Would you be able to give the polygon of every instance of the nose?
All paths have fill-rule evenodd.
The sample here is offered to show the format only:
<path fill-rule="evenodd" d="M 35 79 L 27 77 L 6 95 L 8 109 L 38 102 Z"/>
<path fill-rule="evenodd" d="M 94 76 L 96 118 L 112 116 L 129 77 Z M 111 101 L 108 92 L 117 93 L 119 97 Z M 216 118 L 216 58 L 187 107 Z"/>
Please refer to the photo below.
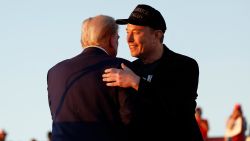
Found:
<path fill-rule="evenodd" d="M 134 40 L 133 33 L 132 32 L 128 32 L 127 35 L 127 41 L 129 42 L 133 42 Z"/>

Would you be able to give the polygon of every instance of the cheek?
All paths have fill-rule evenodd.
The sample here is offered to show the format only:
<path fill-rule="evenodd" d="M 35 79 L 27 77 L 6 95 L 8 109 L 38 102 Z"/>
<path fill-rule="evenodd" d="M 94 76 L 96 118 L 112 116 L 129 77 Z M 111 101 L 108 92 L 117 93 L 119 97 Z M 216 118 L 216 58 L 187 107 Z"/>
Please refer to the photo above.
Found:
<path fill-rule="evenodd" d="M 137 40 L 138 49 L 141 50 L 143 50 L 144 46 L 146 45 L 148 41 L 144 38 L 141 38 Z"/>
<path fill-rule="evenodd" d="M 141 46 L 145 41 L 143 40 L 146 40 L 142 37 L 138 36 L 139 37 L 135 37 L 134 40 L 134 41 L 136 44 Z"/>

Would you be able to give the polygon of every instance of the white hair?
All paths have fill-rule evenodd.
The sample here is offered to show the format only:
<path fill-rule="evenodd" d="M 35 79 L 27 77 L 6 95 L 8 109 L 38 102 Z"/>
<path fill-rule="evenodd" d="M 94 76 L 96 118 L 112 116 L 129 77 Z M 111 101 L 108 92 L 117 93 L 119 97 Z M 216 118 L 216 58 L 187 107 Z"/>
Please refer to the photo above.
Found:
<path fill-rule="evenodd" d="M 91 17 L 83 21 L 81 33 L 81 39 L 82 45 L 83 47 L 90 46 L 103 46 L 110 42 L 108 41 L 111 36 L 117 33 L 118 29 L 118 25 L 115 22 L 114 18 L 104 15 L 97 15 L 99 16 Z"/>

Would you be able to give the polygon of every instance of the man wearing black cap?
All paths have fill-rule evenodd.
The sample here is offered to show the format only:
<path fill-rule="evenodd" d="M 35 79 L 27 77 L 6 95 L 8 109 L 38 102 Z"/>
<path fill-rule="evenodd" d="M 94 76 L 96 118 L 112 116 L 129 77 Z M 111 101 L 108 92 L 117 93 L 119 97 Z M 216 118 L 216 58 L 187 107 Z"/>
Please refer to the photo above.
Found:
<path fill-rule="evenodd" d="M 131 87 L 137 90 L 134 119 L 131 125 L 131 139 L 141 141 L 146 140 L 159 141 L 157 140 L 192 141 L 202 141 L 202 137 L 199 128 L 195 119 L 195 113 L 197 93 L 199 70 L 197 62 L 191 58 L 174 52 L 167 48 L 163 43 L 164 34 L 167 28 L 163 17 L 159 11 L 147 5 L 139 4 L 131 14 L 128 19 L 120 19 L 116 20 L 116 24 L 127 24 L 127 40 L 131 55 L 138 58 L 133 63 L 137 69 L 135 73 L 123 64 L 122 65 L 122 69 L 113 69 L 115 68 L 106 69 L 103 75 L 103 79 L 109 87 L 110 86 Z"/>

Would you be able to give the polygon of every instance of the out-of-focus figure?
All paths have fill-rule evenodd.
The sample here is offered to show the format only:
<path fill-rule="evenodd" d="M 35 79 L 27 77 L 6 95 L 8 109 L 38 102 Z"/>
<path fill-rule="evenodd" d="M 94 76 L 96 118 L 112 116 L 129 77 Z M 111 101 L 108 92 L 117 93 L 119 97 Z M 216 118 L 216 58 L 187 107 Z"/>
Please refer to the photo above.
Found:
<path fill-rule="evenodd" d="M 0 130 L 0 141 L 5 141 L 7 134 L 5 130 L 1 129 Z"/>
<path fill-rule="evenodd" d="M 250 141 L 250 137 L 249 135 L 246 139 L 246 141 Z"/>
<path fill-rule="evenodd" d="M 247 125 L 246 120 L 243 115 L 243 113 L 242 108 L 240 104 L 235 104 L 232 114 L 230 116 L 227 121 L 226 126 L 225 141 L 245 141 L 246 135 L 245 137 L 246 125 Z"/>
<path fill-rule="evenodd" d="M 32 138 L 31 141 L 38 141 L 34 138 Z"/>
<path fill-rule="evenodd" d="M 202 111 L 201 107 L 198 107 L 196 108 L 195 117 L 199 126 L 200 130 L 202 134 L 203 140 L 206 141 L 208 137 L 209 125 L 208 120 L 202 117 Z"/>
<path fill-rule="evenodd" d="M 52 141 L 52 132 L 50 131 L 47 132 L 47 137 L 48 141 Z"/>

